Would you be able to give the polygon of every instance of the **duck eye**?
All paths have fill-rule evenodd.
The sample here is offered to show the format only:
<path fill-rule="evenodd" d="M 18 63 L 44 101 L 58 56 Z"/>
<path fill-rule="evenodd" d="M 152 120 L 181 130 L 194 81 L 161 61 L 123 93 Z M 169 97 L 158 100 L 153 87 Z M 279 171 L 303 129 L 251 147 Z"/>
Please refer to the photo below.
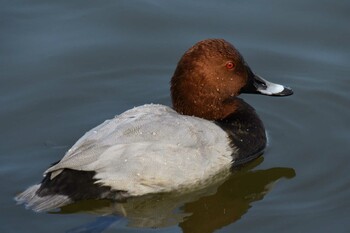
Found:
<path fill-rule="evenodd" d="M 232 62 L 227 62 L 226 64 L 226 68 L 230 70 L 234 68 L 235 66 L 236 65 Z"/>

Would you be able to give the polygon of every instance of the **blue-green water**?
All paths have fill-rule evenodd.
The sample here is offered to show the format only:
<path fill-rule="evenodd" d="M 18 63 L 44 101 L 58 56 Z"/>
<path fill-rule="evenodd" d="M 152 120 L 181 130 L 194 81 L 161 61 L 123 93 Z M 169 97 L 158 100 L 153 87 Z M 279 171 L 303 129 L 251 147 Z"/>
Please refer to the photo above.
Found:
<path fill-rule="evenodd" d="M 0 4 L 0 172 L 2 187 L 0 198 L 0 232 L 237 232 L 347 232 L 350 228 L 348 217 L 350 209 L 350 159 L 349 155 L 350 143 L 350 56 L 350 1 L 183 1 L 65 1 L 55 2 L 30 0 L 26 1 L 2 0 Z M 150 103 L 159 103 L 170 105 L 169 82 L 178 60 L 184 51 L 196 42 L 206 38 L 225 38 L 238 48 L 255 72 L 268 79 L 292 87 L 296 94 L 287 98 L 276 98 L 249 95 L 241 96 L 254 107 L 264 122 L 269 134 L 269 146 L 263 158 L 243 168 L 218 187 L 210 188 L 204 192 L 182 197 L 160 196 L 147 202 L 137 201 L 124 205 L 130 214 L 126 217 L 107 214 L 118 208 L 111 202 L 84 203 L 69 207 L 56 214 L 46 213 L 38 214 L 16 205 L 13 198 L 16 193 L 41 180 L 43 171 L 53 162 L 61 158 L 67 149 L 85 132 L 105 120 L 134 106 Z"/>

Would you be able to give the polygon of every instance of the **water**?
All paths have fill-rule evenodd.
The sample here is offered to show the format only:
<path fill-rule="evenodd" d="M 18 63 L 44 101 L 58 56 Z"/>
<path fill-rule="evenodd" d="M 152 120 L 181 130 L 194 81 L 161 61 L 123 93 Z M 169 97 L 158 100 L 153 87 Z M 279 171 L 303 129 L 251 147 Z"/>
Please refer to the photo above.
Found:
<path fill-rule="evenodd" d="M 0 75 L 0 117 L 1 121 L 0 174 L 2 182 L 0 224 L 0 232 L 269 232 L 273 231 L 294 232 L 347 232 L 350 227 L 348 216 L 350 209 L 349 144 L 350 58 L 349 1 L 211 1 L 65 1 L 55 2 L 2 0 L 0 10 L 1 44 Z M 199 40 L 220 36 L 233 43 L 245 57 L 254 71 L 269 80 L 293 87 L 295 94 L 287 99 L 248 95 L 243 96 L 259 113 L 268 131 L 270 142 L 264 157 L 236 172 L 224 183 L 189 196 L 161 196 L 149 201 L 136 200 L 125 207 L 131 214 L 127 217 L 105 215 L 121 207 L 107 201 L 82 203 L 65 208 L 59 213 L 36 214 L 14 204 L 13 196 L 41 179 L 42 172 L 53 162 L 61 158 L 65 151 L 86 131 L 105 120 L 134 106 L 150 103 L 170 104 L 169 81 L 179 58 L 186 49 Z"/>

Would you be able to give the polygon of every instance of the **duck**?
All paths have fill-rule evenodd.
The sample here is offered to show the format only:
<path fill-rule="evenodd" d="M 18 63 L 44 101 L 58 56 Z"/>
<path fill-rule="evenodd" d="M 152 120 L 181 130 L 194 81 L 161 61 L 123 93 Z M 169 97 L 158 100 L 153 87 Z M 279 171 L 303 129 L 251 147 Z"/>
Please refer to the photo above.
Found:
<path fill-rule="evenodd" d="M 44 177 L 40 183 L 31 186 L 15 197 L 16 202 L 38 212 L 53 210 L 78 201 L 93 199 L 108 199 L 123 202 L 129 198 L 190 189 L 207 183 L 215 177 L 230 170 L 236 166 L 240 166 L 261 156 L 266 148 L 267 140 L 265 128 L 255 109 L 238 96 L 243 93 L 258 94 L 270 96 L 288 96 L 293 94 L 292 88 L 270 82 L 255 74 L 235 47 L 224 39 L 206 39 L 196 43 L 183 54 L 178 63 L 170 83 L 172 107 L 158 104 L 147 104 L 130 109 L 86 132 L 65 154 L 61 160 L 51 165 L 44 173 Z"/>

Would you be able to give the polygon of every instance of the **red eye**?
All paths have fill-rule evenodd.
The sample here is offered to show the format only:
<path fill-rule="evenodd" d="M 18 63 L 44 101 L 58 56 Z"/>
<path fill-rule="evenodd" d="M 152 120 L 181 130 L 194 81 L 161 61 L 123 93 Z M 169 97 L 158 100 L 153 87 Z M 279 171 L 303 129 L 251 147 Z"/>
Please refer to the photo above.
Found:
<path fill-rule="evenodd" d="M 235 66 L 236 65 L 232 62 L 227 62 L 226 64 L 226 68 L 230 70 L 234 68 Z"/>

